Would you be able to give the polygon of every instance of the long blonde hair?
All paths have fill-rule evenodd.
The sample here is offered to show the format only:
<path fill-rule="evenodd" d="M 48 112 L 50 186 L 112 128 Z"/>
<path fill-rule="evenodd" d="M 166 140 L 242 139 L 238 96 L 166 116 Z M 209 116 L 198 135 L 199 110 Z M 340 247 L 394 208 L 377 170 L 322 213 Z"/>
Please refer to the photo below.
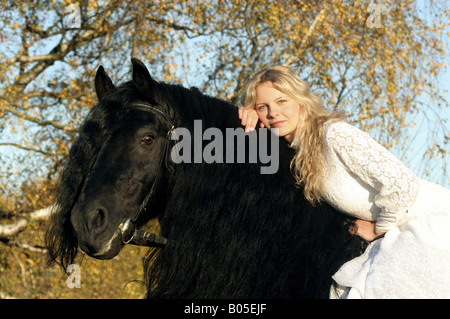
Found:
<path fill-rule="evenodd" d="M 324 174 L 322 174 L 324 159 L 325 146 L 324 133 L 324 123 L 330 121 L 344 121 L 344 113 L 336 111 L 332 112 L 326 110 L 321 99 L 312 93 L 308 84 L 294 73 L 292 69 L 282 66 L 275 66 L 259 72 L 249 82 L 246 88 L 240 98 L 240 106 L 246 108 L 255 107 L 256 99 L 256 88 L 261 84 L 267 82 L 271 82 L 275 88 L 295 100 L 301 106 L 300 117 L 294 137 L 292 145 L 297 148 L 297 152 L 291 161 L 291 170 L 299 186 L 303 186 L 305 198 L 314 205 L 321 201 L 323 190 L 323 184 Z"/>

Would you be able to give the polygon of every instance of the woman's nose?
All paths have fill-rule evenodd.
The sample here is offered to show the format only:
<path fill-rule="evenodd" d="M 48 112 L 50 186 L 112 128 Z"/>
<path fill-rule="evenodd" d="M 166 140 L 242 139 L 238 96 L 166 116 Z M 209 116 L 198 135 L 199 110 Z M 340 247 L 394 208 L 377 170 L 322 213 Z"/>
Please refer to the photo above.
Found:
<path fill-rule="evenodd" d="M 280 111 L 279 107 L 274 105 L 275 106 L 269 106 L 268 116 L 273 118 L 274 117 L 278 115 L 279 115 Z"/>

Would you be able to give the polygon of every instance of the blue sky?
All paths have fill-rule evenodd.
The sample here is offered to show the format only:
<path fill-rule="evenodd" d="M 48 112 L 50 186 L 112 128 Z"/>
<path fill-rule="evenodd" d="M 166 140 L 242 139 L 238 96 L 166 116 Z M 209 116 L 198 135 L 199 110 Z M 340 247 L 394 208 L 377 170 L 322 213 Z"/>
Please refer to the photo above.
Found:
<path fill-rule="evenodd" d="M 441 125 L 448 135 L 450 132 L 450 107 L 440 109 L 439 115 L 428 113 L 429 120 L 421 114 L 416 118 L 416 127 L 411 129 L 411 136 L 415 137 L 410 146 L 405 151 L 398 151 L 392 150 L 395 155 L 400 158 L 420 177 L 442 185 L 450 189 L 450 168 L 449 164 L 450 158 L 450 145 L 446 145 L 446 149 L 449 153 L 444 159 L 436 158 L 429 160 L 423 160 L 423 154 L 432 143 L 432 139 L 431 132 L 434 126 L 438 125 L 437 121 L 442 120 L 448 121 Z M 446 72 L 442 73 L 439 83 L 439 88 L 447 91 L 443 96 L 450 105 L 450 70 L 447 68 Z M 429 175 L 425 174 L 425 171 L 429 171 Z M 444 167 L 447 167 L 447 172 L 444 171 Z"/>

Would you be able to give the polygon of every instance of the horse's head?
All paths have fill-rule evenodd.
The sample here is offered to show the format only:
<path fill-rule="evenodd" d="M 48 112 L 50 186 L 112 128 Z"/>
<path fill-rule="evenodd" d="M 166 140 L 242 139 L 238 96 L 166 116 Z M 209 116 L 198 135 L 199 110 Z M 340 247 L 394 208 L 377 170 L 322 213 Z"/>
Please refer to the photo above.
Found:
<path fill-rule="evenodd" d="M 60 259 L 63 266 L 72 261 L 76 252 L 76 244 L 89 255 L 101 259 L 108 259 L 117 256 L 124 244 L 134 240 L 140 243 L 151 240 L 146 232 L 136 233 L 136 229 L 161 212 L 165 201 L 153 199 L 167 196 L 167 179 L 162 177 L 167 170 L 167 154 L 169 140 L 168 136 L 173 125 L 164 105 L 160 103 L 157 91 L 158 83 L 152 79 L 145 66 L 140 61 L 133 59 L 133 80 L 118 87 L 114 85 L 101 66 L 98 70 L 94 81 L 99 102 L 91 111 L 81 128 L 79 137 L 70 150 L 69 161 L 64 171 L 58 197 L 58 210 L 54 215 L 46 238 L 51 260 Z M 164 240 L 156 237 L 157 245 L 164 245 Z"/>

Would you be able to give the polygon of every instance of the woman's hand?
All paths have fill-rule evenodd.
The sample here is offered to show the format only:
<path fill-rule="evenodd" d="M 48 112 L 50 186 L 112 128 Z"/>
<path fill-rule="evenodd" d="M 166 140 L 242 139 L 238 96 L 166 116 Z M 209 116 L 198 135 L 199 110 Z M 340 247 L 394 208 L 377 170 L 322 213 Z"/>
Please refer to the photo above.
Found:
<path fill-rule="evenodd" d="M 363 219 L 358 219 L 354 222 L 354 226 L 351 226 L 349 230 L 352 234 L 356 235 L 369 242 L 370 242 L 381 237 L 386 233 L 382 232 L 381 232 L 376 229 L 376 223 L 372 221 L 362 220 Z"/>
<path fill-rule="evenodd" d="M 238 114 L 239 112 L 239 118 L 241 119 L 241 123 L 245 128 L 245 132 L 249 132 L 254 130 L 256 127 L 258 120 L 259 120 L 257 112 L 252 108 L 248 108 L 246 109 L 239 107 Z M 260 127 L 263 128 L 264 124 L 260 123 Z"/>

